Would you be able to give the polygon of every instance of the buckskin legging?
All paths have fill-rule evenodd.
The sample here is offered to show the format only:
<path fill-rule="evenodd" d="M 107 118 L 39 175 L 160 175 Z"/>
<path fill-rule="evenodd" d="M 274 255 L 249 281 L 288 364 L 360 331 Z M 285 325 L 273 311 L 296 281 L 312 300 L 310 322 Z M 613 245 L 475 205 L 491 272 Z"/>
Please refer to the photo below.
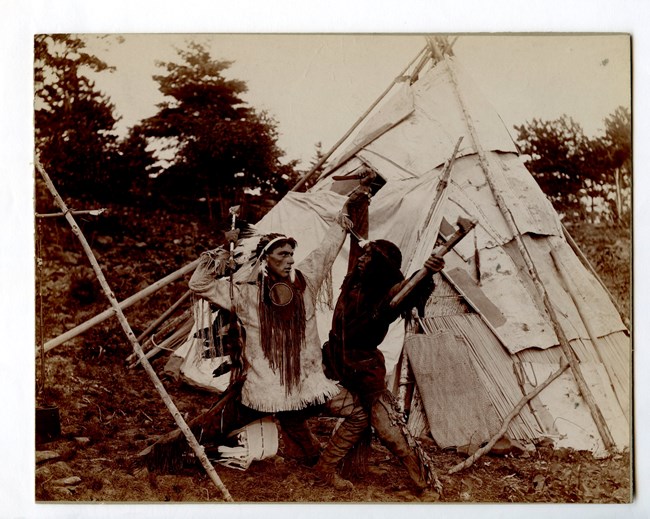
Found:
<path fill-rule="evenodd" d="M 374 401 L 371 407 L 370 422 L 382 443 L 402 462 L 416 486 L 420 489 L 427 487 L 425 471 L 416 453 L 409 445 L 404 433 L 398 424 L 397 412 L 393 406 L 393 398 L 386 389 Z M 344 420 L 332 435 L 320 458 L 320 462 L 334 468 L 338 463 L 361 438 L 369 422 L 368 414 L 357 398 L 345 388 L 340 393 L 325 405 L 333 416 L 343 416 Z"/>
<path fill-rule="evenodd" d="M 283 434 L 291 440 L 302 452 L 306 460 L 316 461 L 320 454 L 320 444 L 311 431 L 307 423 L 307 417 L 321 415 L 345 418 L 329 441 L 333 452 L 342 454 L 341 459 L 358 440 L 368 425 L 368 416 L 358 399 L 346 389 L 339 386 L 342 390 L 322 406 L 318 406 L 300 411 L 291 411 L 275 413 L 280 424 Z"/>

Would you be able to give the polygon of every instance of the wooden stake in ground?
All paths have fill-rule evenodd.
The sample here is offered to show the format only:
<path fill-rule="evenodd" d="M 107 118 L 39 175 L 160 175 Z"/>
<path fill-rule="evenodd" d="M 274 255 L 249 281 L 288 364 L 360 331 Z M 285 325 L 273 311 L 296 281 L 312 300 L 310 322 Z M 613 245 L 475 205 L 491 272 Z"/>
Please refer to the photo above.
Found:
<path fill-rule="evenodd" d="M 450 475 L 469 467 L 481 456 L 489 452 L 499 439 L 505 434 L 512 419 L 518 415 L 526 404 L 563 373 L 570 365 L 565 362 L 560 366 L 559 370 L 549 376 L 547 380 L 522 398 L 512 411 L 506 416 L 502 425 L 498 432 L 491 438 L 485 446 L 479 449 L 471 456 L 461 463 L 454 466 L 448 472 Z"/>
<path fill-rule="evenodd" d="M 115 297 L 88 243 L 73 217 L 69 212 L 65 203 L 58 193 L 53 183 L 41 164 L 37 160 L 36 167 L 43 178 L 49 190 L 71 226 L 73 232 L 81 242 L 83 248 L 87 255 L 105 294 L 109 300 L 114 311 L 127 336 L 147 373 L 151 379 L 167 407 L 212 481 L 222 493 L 225 501 L 233 501 L 228 490 L 222 482 L 205 454 L 203 447 L 199 444 L 147 359 Z"/>

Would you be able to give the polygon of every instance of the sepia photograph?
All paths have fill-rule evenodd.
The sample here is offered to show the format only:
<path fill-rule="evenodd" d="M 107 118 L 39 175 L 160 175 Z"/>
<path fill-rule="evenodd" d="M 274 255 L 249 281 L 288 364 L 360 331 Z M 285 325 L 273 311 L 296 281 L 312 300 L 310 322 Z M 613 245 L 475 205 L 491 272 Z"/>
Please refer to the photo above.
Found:
<path fill-rule="evenodd" d="M 34 207 L 34 498 L 36 503 L 426 503 L 434 514 L 440 504 L 630 504 L 635 486 L 632 273 L 632 35 L 627 33 L 342 33 L 338 34 L 202 33 L 47 33 L 33 35 Z"/>

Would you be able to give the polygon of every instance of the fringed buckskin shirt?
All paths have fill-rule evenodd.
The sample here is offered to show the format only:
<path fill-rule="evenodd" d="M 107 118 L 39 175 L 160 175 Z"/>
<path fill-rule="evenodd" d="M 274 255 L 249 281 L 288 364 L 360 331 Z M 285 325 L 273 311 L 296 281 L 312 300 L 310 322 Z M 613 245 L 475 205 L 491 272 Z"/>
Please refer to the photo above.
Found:
<path fill-rule="evenodd" d="M 281 381 L 281 372 L 272 368 L 261 347 L 258 303 L 260 287 L 259 272 L 243 267 L 234 274 L 234 300 L 235 310 L 246 331 L 246 343 L 244 349 L 244 358 L 248 365 L 241 393 L 242 403 L 250 408 L 264 412 L 273 412 L 297 410 L 310 406 L 324 403 L 339 392 L 336 382 L 327 378 L 323 372 L 321 347 L 316 318 L 316 305 L 318 292 L 333 264 L 347 236 L 346 231 L 337 224 L 332 224 L 321 245 L 297 265 L 296 270 L 300 271 L 306 282 L 306 287 L 303 295 L 306 321 L 305 332 L 305 344 L 300 356 L 300 379 L 298 384 L 289 390 Z M 198 296 L 227 309 L 231 309 L 230 283 L 227 278 L 216 279 L 206 267 L 207 262 L 201 261 L 190 281 L 189 287 Z"/>

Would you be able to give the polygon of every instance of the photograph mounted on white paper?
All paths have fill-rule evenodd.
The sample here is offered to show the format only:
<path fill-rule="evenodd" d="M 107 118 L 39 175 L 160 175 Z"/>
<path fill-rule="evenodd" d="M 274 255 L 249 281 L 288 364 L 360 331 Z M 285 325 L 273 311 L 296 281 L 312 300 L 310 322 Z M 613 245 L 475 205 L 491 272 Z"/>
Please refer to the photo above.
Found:
<path fill-rule="evenodd" d="M 631 289 L 632 91 L 631 37 L 625 34 L 39 34 L 34 37 L 36 432 L 35 498 L 37 502 L 175 502 L 630 503 L 633 486 Z"/>

